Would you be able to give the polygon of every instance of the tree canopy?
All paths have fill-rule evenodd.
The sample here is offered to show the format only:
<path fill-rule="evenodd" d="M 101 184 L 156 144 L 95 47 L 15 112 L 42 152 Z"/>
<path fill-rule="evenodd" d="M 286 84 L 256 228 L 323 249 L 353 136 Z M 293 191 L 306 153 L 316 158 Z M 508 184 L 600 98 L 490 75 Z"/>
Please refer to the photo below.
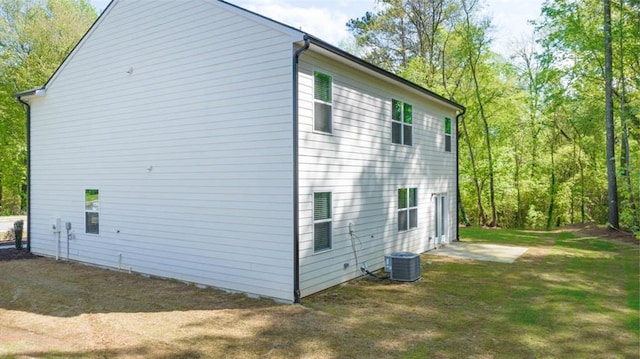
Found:
<path fill-rule="evenodd" d="M 12 97 L 15 93 L 44 85 L 49 78 L 97 17 L 95 10 L 86 0 L 2 0 L 0 4 L 0 214 L 14 214 L 26 211 L 26 160 L 27 156 L 25 114 L 25 108 Z"/>
<path fill-rule="evenodd" d="M 606 155 L 605 88 L 605 29 L 604 4 L 610 0 L 547 0 L 540 10 L 540 20 L 535 23 L 536 30 L 530 41 L 521 41 L 506 58 L 491 50 L 491 19 L 480 15 L 484 0 L 379 0 L 379 10 L 349 21 L 347 26 L 367 60 L 464 104 L 468 109 L 459 126 L 461 218 L 480 225 L 525 228 L 549 228 L 571 223 L 598 222 L 609 223 L 609 215 L 607 164 L 613 161 L 619 165 L 612 178 L 620 183 L 615 193 L 619 196 L 620 227 L 640 231 L 640 164 L 637 159 L 640 152 L 640 60 L 640 6 L 638 0 L 620 0 L 611 2 L 612 90 L 611 106 L 616 120 L 612 127 L 618 156 Z"/>
<path fill-rule="evenodd" d="M 346 26 L 355 38 L 358 52 L 368 61 L 465 105 L 468 110 L 458 125 L 460 160 L 460 203 L 464 221 L 480 225 L 522 228 L 549 228 L 566 224 L 593 221 L 618 226 L 610 221 L 611 176 L 607 179 L 607 165 L 615 161 L 616 192 L 620 227 L 640 231 L 640 38 L 640 2 L 636 0 L 548 0 L 544 2 L 531 39 L 519 42 L 507 57 L 492 51 L 491 19 L 483 15 L 484 0 L 378 0 L 378 8 L 349 21 Z M 96 12 L 86 0 L 3 0 L 0 6 L 0 214 L 11 214 L 26 211 L 26 132 L 24 108 L 12 98 L 12 94 L 44 84 L 96 18 Z M 610 141 L 615 151 L 607 151 L 607 102 L 610 106 Z M 606 3 L 610 13 L 608 23 L 605 16 Z"/>

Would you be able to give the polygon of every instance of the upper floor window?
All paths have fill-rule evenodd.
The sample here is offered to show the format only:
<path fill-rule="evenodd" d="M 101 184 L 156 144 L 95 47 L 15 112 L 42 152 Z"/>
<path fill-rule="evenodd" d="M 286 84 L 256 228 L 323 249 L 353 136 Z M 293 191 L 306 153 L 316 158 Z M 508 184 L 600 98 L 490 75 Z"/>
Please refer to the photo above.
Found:
<path fill-rule="evenodd" d="M 398 191 L 398 231 L 405 231 L 413 228 L 417 228 L 418 216 L 418 203 L 417 188 L 400 188 Z"/>
<path fill-rule="evenodd" d="M 404 103 L 398 100 L 392 99 L 392 143 L 412 146 L 413 141 L 412 138 L 412 104 Z"/>
<path fill-rule="evenodd" d="M 332 133 L 332 76 L 315 71 L 314 72 L 314 131 L 329 133 Z"/>
<path fill-rule="evenodd" d="M 451 119 L 447 117 L 445 119 L 445 135 L 444 133 L 445 141 L 445 151 L 447 152 L 451 152 L 452 139 L 451 138 L 452 131 L 451 128 Z"/>

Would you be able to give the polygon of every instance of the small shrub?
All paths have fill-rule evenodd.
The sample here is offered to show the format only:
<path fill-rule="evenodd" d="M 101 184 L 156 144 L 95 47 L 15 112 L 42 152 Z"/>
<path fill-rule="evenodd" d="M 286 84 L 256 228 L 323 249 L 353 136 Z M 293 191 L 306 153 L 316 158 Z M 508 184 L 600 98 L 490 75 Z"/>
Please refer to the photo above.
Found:
<path fill-rule="evenodd" d="M 14 242 L 15 240 L 14 230 L 13 229 L 9 229 L 4 235 L 3 239 L 5 240 L 3 241 L 9 241 Z"/>

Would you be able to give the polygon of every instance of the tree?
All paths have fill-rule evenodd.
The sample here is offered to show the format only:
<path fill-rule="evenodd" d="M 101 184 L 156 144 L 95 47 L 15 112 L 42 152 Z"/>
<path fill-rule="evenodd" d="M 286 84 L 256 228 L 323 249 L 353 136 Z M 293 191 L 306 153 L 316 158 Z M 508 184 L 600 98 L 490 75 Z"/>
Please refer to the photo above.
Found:
<path fill-rule="evenodd" d="M 617 189 L 615 147 L 613 110 L 613 97 L 612 93 L 613 87 L 612 82 L 613 82 L 611 32 L 611 11 L 610 0 L 603 0 L 604 14 L 604 38 L 605 60 L 605 69 L 604 73 L 605 81 L 605 101 L 606 123 L 606 150 L 608 189 L 609 226 L 618 229 L 619 227 L 618 196 Z"/>
<path fill-rule="evenodd" d="M 85 0 L 3 0 L 0 5 L 0 213 L 15 214 L 26 210 L 26 135 L 24 107 L 11 97 L 14 93 L 44 85 L 49 78 L 96 18 L 95 9 Z"/>

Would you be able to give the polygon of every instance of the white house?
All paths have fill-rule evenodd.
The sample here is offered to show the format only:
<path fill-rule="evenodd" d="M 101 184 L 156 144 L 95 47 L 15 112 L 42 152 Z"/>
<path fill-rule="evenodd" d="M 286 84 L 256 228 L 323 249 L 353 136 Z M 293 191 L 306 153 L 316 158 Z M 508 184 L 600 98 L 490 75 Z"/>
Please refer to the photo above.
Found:
<path fill-rule="evenodd" d="M 306 33 L 219 0 L 152 1 L 140 0 L 113 0 L 44 86 L 15 96 L 27 105 L 29 133 L 29 239 L 33 253 L 176 279 L 293 302 L 305 296 L 362 275 L 361 266 L 373 270 L 384 267 L 384 256 L 397 251 L 422 252 L 456 239 L 457 121 L 464 107 L 361 60 Z"/>

